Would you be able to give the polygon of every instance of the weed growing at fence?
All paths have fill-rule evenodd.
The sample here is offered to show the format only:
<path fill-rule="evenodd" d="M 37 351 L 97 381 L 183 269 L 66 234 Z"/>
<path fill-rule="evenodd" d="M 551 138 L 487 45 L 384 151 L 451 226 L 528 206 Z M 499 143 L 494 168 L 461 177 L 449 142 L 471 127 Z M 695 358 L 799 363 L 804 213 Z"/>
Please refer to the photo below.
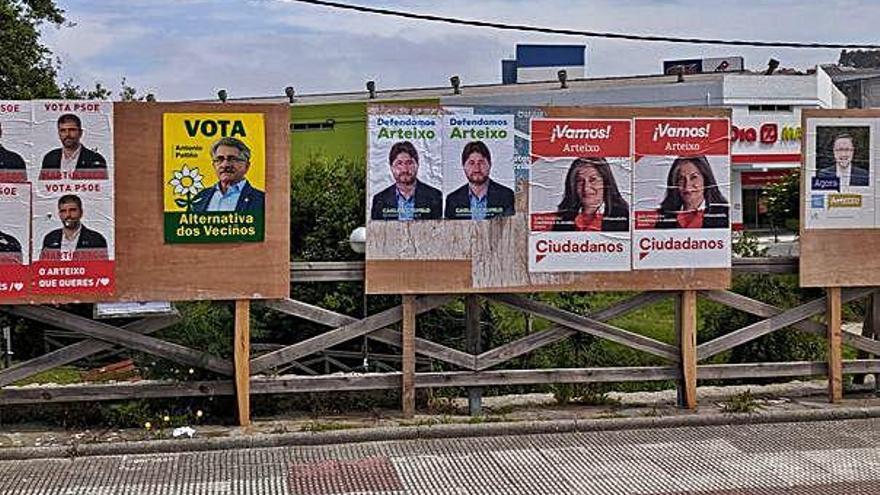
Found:
<path fill-rule="evenodd" d="M 763 408 L 763 407 L 749 390 L 746 391 L 731 397 L 721 404 L 721 410 L 725 413 L 744 413 L 749 414 L 754 413 Z"/>

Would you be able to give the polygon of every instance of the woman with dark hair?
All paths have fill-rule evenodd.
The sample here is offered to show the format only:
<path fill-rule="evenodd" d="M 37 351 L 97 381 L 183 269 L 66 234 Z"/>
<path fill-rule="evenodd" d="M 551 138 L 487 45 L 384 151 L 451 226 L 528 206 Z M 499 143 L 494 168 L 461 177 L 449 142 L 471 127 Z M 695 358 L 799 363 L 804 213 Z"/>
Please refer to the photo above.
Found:
<path fill-rule="evenodd" d="M 666 194 L 659 208 L 660 218 L 654 226 L 658 229 L 697 228 L 729 228 L 729 205 L 727 200 L 721 193 L 706 156 L 700 156 L 680 157 L 675 159 L 667 177 Z"/>
<path fill-rule="evenodd" d="M 572 163 L 566 175 L 564 196 L 558 207 L 556 215 L 551 231 L 629 231 L 629 206 L 620 193 L 608 162 L 603 158 L 577 158 Z"/>

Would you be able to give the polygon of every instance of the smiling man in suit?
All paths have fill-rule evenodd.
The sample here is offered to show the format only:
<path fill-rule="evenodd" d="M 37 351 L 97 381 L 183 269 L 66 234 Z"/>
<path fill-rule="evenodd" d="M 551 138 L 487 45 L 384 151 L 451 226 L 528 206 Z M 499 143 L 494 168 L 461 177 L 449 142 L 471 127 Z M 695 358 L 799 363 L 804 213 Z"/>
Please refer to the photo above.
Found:
<path fill-rule="evenodd" d="M 389 163 L 395 183 L 373 196 L 371 211 L 371 220 L 400 220 L 404 221 L 426 219 L 440 219 L 442 214 L 442 194 L 439 190 L 428 185 L 418 179 L 419 155 L 413 144 L 408 141 L 400 141 L 393 145 L 389 153 Z"/>
<path fill-rule="evenodd" d="M 263 212 L 265 202 L 265 194 L 251 185 L 245 177 L 250 168 L 251 150 L 245 143 L 238 139 L 230 137 L 223 137 L 214 143 L 211 148 L 212 162 L 218 181 L 214 186 L 203 190 L 196 195 L 193 204 L 193 211 L 198 213 L 209 212 Z"/>
<path fill-rule="evenodd" d="M 57 121 L 58 136 L 63 147 L 51 150 L 43 157 L 39 180 L 60 180 L 66 178 L 76 180 L 108 180 L 107 162 L 101 154 L 82 145 L 81 140 L 84 133 L 81 120 L 76 114 L 62 114 Z"/>
<path fill-rule="evenodd" d="M 81 198 L 71 193 L 60 197 L 58 201 L 58 217 L 61 221 L 63 227 L 49 232 L 44 238 L 39 260 L 83 261 L 108 260 L 107 242 L 103 235 L 82 225 L 83 207 Z"/>

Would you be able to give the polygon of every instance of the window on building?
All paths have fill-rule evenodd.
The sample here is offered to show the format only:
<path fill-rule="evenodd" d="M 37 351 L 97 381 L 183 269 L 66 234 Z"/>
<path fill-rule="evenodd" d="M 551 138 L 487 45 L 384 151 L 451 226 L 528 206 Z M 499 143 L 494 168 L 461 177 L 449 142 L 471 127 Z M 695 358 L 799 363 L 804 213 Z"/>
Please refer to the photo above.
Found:
<path fill-rule="evenodd" d="M 333 130 L 335 126 L 335 121 L 331 118 L 321 122 L 308 122 L 290 123 L 290 132 L 316 131 Z"/>
<path fill-rule="evenodd" d="M 791 105 L 763 104 L 765 105 L 749 105 L 748 108 L 750 113 L 791 113 L 793 110 Z"/>

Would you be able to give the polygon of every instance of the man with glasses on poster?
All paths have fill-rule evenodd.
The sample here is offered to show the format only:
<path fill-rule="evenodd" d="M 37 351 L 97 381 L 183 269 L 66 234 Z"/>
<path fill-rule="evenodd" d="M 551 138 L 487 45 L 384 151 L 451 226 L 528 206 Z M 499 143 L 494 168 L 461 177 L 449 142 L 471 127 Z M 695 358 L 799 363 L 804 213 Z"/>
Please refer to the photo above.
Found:
<path fill-rule="evenodd" d="M 819 179 L 827 179 L 838 178 L 840 186 L 847 186 L 864 187 L 869 185 L 869 172 L 867 168 L 854 159 L 856 155 L 855 141 L 852 135 L 844 132 L 836 135 L 833 140 L 832 145 L 832 149 L 833 163 L 818 169 L 816 176 Z"/>
<path fill-rule="evenodd" d="M 214 186 L 203 190 L 193 199 L 193 211 L 198 213 L 211 212 L 253 212 L 264 211 L 265 194 L 251 185 L 245 177 L 250 167 L 251 150 L 245 143 L 238 139 L 230 137 L 224 137 L 215 142 L 211 148 L 212 161 L 218 180 Z"/>

